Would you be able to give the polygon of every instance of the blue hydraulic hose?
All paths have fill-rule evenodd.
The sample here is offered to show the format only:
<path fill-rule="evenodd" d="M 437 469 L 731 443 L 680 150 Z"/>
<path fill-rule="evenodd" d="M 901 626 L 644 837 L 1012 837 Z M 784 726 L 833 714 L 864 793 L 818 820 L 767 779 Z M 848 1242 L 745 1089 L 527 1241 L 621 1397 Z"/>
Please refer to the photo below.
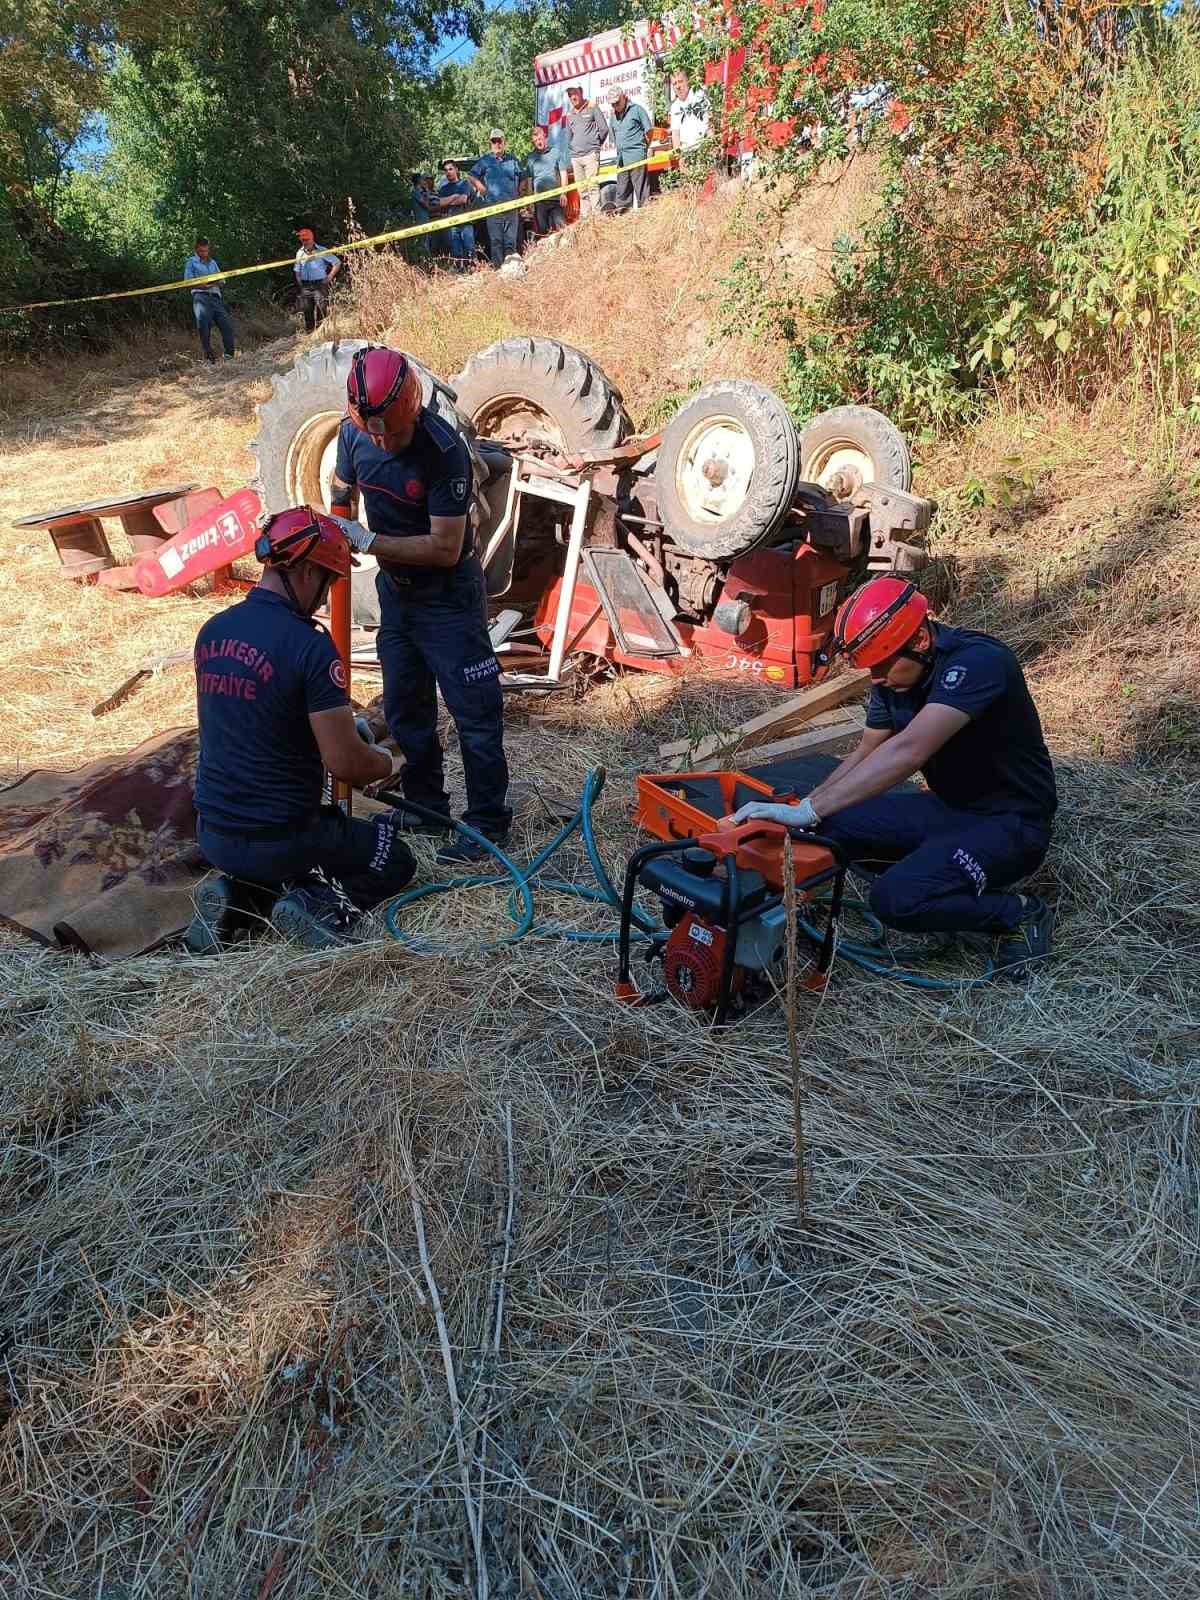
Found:
<path fill-rule="evenodd" d="M 417 886 L 403 893 L 386 907 L 385 922 L 390 937 L 415 950 L 436 955 L 456 947 L 404 932 L 398 924 L 402 909 L 427 897 L 475 887 L 496 887 L 512 881 L 506 909 L 514 925 L 512 932 L 482 946 L 488 950 L 514 944 L 528 936 L 598 944 L 617 942 L 619 932 L 586 930 L 536 921 L 533 879 L 578 828 L 598 889 L 555 878 L 540 878 L 538 888 L 621 910 L 621 899 L 603 863 L 595 837 L 592 819 L 593 808 L 606 783 L 606 769 L 597 767 L 588 774 L 578 809 L 524 869 L 518 865 L 493 841 L 460 820 L 454 824 L 459 833 L 486 849 L 504 871 L 474 874 Z M 874 932 L 870 942 L 839 940 L 836 953 L 866 971 L 913 987 L 944 992 L 972 988 L 989 981 L 993 973 L 990 962 L 982 975 L 963 979 L 935 979 L 879 960 L 885 937 L 883 926 L 861 901 L 846 901 L 863 915 Z M 634 936 L 651 940 L 667 933 L 636 907 L 633 911 Z M 796 925 L 819 946 L 824 933 L 800 916 Z"/>
<path fill-rule="evenodd" d="M 506 909 L 515 926 L 512 932 L 483 946 L 489 950 L 513 944 L 528 936 L 565 939 L 572 942 L 613 943 L 619 936 L 617 931 L 592 931 L 536 922 L 532 881 L 578 827 L 599 889 L 594 889 L 555 878 L 541 878 L 538 887 L 620 910 L 621 902 L 600 856 L 592 824 L 592 809 L 607 780 L 605 769 L 599 767 L 588 774 L 578 810 L 525 868 L 520 867 L 494 842 L 462 821 L 454 823 L 459 833 L 486 849 L 504 870 L 502 874 L 475 874 L 418 886 L 403 893 L 386 907 L 385 924 L 392 938 L 422 952 L 437 953 L 454 947 L 404 932 L 397 923 L 402 909 L 427 897 L 466 888 L 501 885 L 508 879 L 513 885 Z M 638 936 L 647 938 L 659 931 L 653 921 L 635 908 L 634 919 Z"/>

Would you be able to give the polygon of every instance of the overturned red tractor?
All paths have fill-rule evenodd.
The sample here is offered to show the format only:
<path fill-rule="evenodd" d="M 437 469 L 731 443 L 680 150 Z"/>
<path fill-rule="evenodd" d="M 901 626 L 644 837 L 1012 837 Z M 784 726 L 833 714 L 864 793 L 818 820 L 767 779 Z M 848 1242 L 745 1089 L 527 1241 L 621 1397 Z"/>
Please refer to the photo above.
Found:
<path fill-rule="evenodd" d="M 725 379 L 698 390 L 660 434 L 636 438 L 618 391 L 588 356 L 550 339 L 524 338 L 500 342 L 477 354 L 449 385 L 420 369 L 425 404 L 453 417 L 473 444 L 476 535 L 496 622 L 492 634 L 514 687 L 554 687 L 578 667 L 605 662 L 663 673 L 702 668 L 800 686 L 819 674 L 839 600 L 870 571 L 916 571 L 935 505 L 911 493 L 911 460 L 903 436 L 881 413 L 855 405 L 824 412 L 799 433 L 779 397 L 755 383 Z M 359 341 L 343 341 L 305 352 L 259 410 L 258 493 L 269 512 L 300 503 L 328 505 L 338 429 L 345 412 L 346 382 Z M 355 660 L 366 659 L 378 614 L 370 559 L 354 576 Z"/>

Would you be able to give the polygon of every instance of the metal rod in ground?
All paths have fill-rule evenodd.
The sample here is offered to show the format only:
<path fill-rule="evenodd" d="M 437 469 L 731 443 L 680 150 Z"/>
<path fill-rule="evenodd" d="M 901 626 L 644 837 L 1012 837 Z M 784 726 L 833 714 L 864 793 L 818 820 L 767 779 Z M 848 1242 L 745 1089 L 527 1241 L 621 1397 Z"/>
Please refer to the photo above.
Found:
<path fill-rule="evenodd" d="M 466 1517 L 476 1569 L 476 1600 L 488 1600 L 490 1587 L 482 1540 L 482 1525 L 472 1493 L 462 1425 L 462 1409 L 456 1378 L 453 1358 L 439 1290 L 428 1252 L 424 1224 L 423 1208 L 417 1195 L 414 1175 L 409 1171 L 410 1201 L 414 1220 L 419 1256 L 429 1293 L 441 1350 L 451 1410 L 451 1426 L 456 1449 Z"/>
<path fill-rule="evenodd" d="M 799 1043 L 797 1035 L 796 1008 L 797 970 L 797 912 L 792 839 L 788 834 L 783 841 L 783 882 L 786 930 L 786 980 L 785 1001 L 788 1048 L 792 1079 L 796 1194 L 798 1222 L 802 1229 L 807 1225 L 807 1192 L 806 1151 L 803 1123 L 803 1103 Z"/>

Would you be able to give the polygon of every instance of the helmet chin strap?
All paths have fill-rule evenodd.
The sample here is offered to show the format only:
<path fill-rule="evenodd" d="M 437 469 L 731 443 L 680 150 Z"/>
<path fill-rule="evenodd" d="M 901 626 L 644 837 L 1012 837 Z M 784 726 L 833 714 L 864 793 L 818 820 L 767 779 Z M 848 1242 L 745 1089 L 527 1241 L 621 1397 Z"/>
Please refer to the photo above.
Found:
<path fill-rule="evenodd" d="M 924 626 L 929 635 L 929 647 L 922 652 L 907 646 L 901 648 L 896 654 L 917 663 L 928 670 L 934 663 L 935 655 L 932 624 L 925 624 Z"/>
<path fill-rule="evenodd" d="M 301 603 L 286 569 L 281 566 L 276 569 L 294 609 L 303 616 L 311 617 L 324 601 L 332 584 L 332 576 L 321 583 L 311 604 L 306 607 Z"/>

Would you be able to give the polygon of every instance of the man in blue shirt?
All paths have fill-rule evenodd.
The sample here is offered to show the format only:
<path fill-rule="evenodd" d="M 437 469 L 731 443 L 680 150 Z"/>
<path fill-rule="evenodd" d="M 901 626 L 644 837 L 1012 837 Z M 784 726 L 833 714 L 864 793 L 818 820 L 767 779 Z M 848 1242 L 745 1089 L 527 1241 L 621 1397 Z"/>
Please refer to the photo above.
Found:
<path fill-rule="evenodd" d="M 457 162 L 448 159 L 442 164 L 445 181 L 439 190 L 436 199 L 438 213 L 443 216 L 451 214 L 463 219 L 475 203 L 476 195 L 474 187 L 461 173 Z M 474 263 L 476 242 L 474 226 L 469 221 L 461 220 L 448 230 L 450 253 L 456 269 L 462 271 Z"/>
<path fill-rule="evenodd" d="M 412 831 L 442 835 L 450 828 L 450 804 L 445 785 L 443 753 L 438 734 L 437 690 L 458 729 L 467 795 L 466 823 L 496 842 L 504 840 L 511 826 L 499 666 L 487 630 L 485 584 L 470 525 L 473 468 L 468 445 L 456 429 L 423 404 L 420 377 L 401 352 L 367 345 L 355 353 L 347 383 L 347 415 L 339 434 L 331 501 L 353 547 L 376 555 L 381 625 L 375 642 L 383 675 L 384 717 L 406 761 L 399 778 L 406 798 L 438 815 L 434 823 L 414 812 L 403 821 Z M 464 837 L 437 852 L 443 864 L 492 859 L 486 850 Z M 370 530 L 353 520 L 359 495 L 365 503 Z"/>
<path fill-rule="evenodd" d="M 609 128 L 615 147 L 618 167 L 613 208 L 617 213 L 642 207 L 650 196 L 648 170 L 644 163 L 647 157 L 651 120 L 644 107 L 629 99 L 623 87 L 617 87 L 610 91 L 610 107 Z"/>
<path fill-rule="evenodd" d="M 489 205 L 512 200 L 528 190 L 528 173 L 517 159 L 505 153 L 505 135 L 500 128 L 492 128 L 489 138 L 489 154 L 481 158 L 470 170 L 469 179 L 479 196 Z M 519 237 L 519 212 L 515 209 L 486 218 L 492 264 L 498 268 L 510 254 L 517 253 Z"/>
<path fill-rule="evenodd" d="M 569 160 L 560 139 L 552 140 L 547 126 L 539 124 L 532 128 L 533 149 L 526 163 L 534 195 L 563 187 L 571 181 L 567 168 Z M 549 200 L 535 202 L 535 223 L 540 235 L 566 228 L 566 219 L 561 195 Z"/>
<path fill-rule="evenodd" d="M 207 879 L 196 892 L 196 914 L 184 940 L 193 954 L 215 953 L 241 925 L 267 914 L 280 932 L 314 949 L 346 942 L 351 924 L 347 906 L 363 910 L 399 893 L 414 873 L 414 859 L 393 811 L 368 820 L 348 818 L 338 807 L 322 805 L 325 771 L 354 786 L 390 779 L 395 768 L 391 756 L 360 739 L 347 694 L 347 671 L 328 634 L 312 620 L 337 577 L 349 577 L 352 559 L 347 538 L 332 518 L 301 506 L 269 520 L 255 549 L 265 568 L 257 586 L 242 602 L 213 616 L 201 629 L 194 646 L 200 751 L 195 790 L 198 847 L 222 876 Z"/>
<path fill-rule="evenodd" d="M 885 925 L 904 931 L 984 934 L 996 939 L 996 971 L 1003 976 L 1023 977 L 1049 954 L 1053 916 L 1038 896 L 1010 889 L 1046 858 L 1057 801 L 1056 784 L 1039 717 L 1019 664 L 1009 648 L 985 633 L 951 628 L 930 618 L 925 599 L 902 577 L 881 577 L 866 583 L 844 603 L 835 622 L 834 648 L 872 676 L 865 731 L 858 746 L 807 798 L 792 806 L 750 802 L 733 820 L 764 817 L 831 838 L 851 861 L 882 859 L 895 862 L 873 882 L 870 907 Z M 928 792 L 887 792 L 920 770 Z"/>
<path fill-rule="evenodd" d="M 211 347 L 211 330 L 215 322 L 221 334 L 225 359 L 231 359 L 236 353 L 235 335 L 232 321 L 224 304 L 220 285 L 216 283 L 205 286 L 197 285 L 191 289 L 192 308 L 205 359 L 211 364 L 217 360 Z M 201 279 L 220 272 L 219 264 L 211 257 L 209 240 L 203 236 L 195 240 L 194 253 L 186 260 L 183 275 L 186 280 Z"/>
<path fill-rule="evenodd" d="M 300 293 L 300 303 L 306 331 L 311 332 L 323 321 L 327 309 L 331 285 L 343 266 L 340 258 L 334 254 L 320 254 L 324 248 L 316 243 L 313 228 L 301 225 L 296 231 L 300 244 L 297 250 L 293 270 Z"/>

